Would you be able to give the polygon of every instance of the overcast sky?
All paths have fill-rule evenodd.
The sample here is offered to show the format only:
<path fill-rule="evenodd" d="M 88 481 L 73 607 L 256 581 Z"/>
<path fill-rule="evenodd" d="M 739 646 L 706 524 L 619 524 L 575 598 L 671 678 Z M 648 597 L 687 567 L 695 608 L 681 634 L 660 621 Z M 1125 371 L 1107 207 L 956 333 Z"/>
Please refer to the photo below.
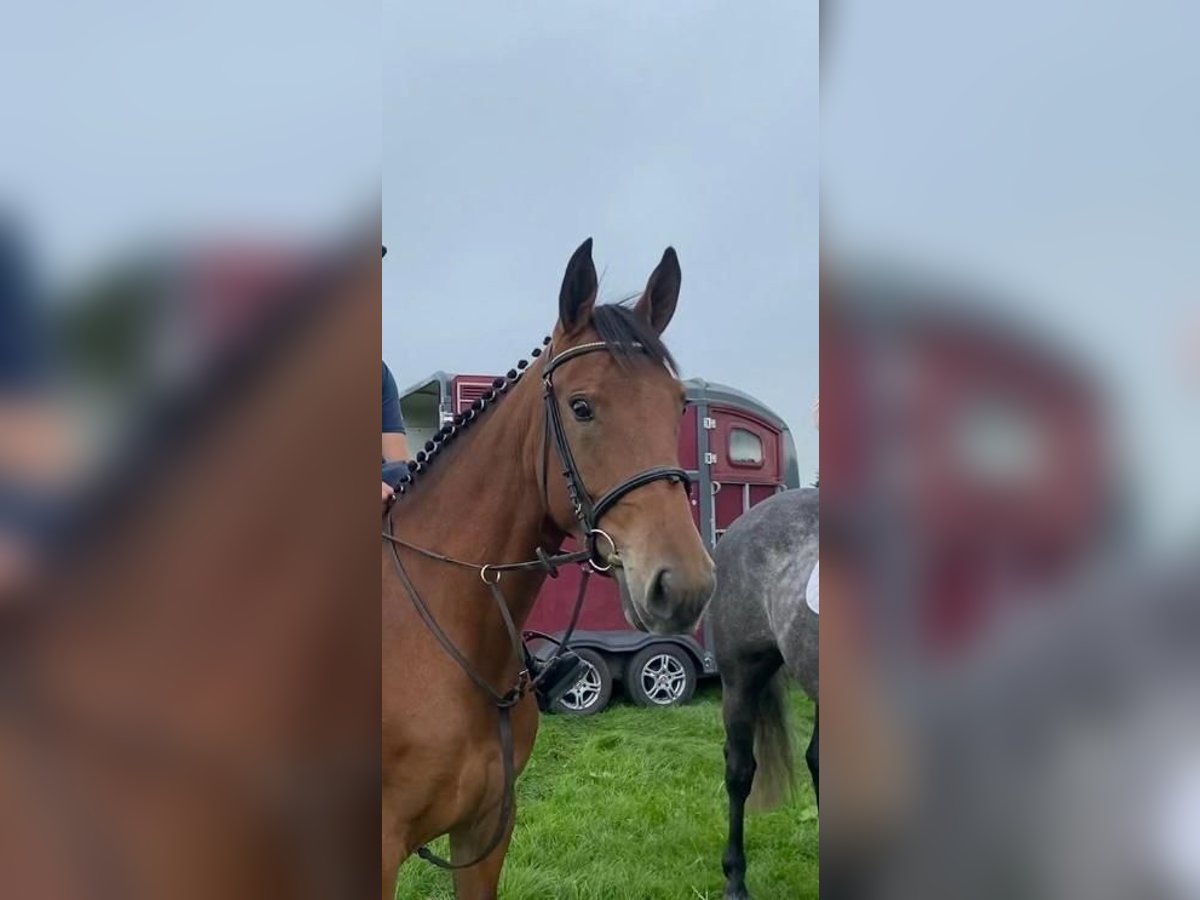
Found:
<path fill-rule="evenodd" d="M 788 421 L 796 436 L 802 479 L 817 470 L 817 437 L 808 415 L 818 382 L 817 290 L 818 152 L 817 4 L 773 0 L 742 5 L 709 1 L 682 3 L 385 3 L 383 234 L 390 251 L 384 263 L 383 354 L 403 387 L 438 370 L 498 373 L 527 353 L 553 325 L 564 266 L 575 246 L 592 235 L 603 299 L 619 299 L 640 289 L 668 244 L 679 251 L 684 282 L 677 314 L 666 336 L 686 376 L 728 383 L 758 397 Z"/>
<path fill-rule="evenodd" d="M 174 3 L 73 4 L 67 29 L 59 4 L 17 4 L 0 35 L 0 85 L 6 113 L 0 199 L 24 212 L 49 275 L 66 278 L 143 242 L 230 227 L 300 235 L 339 233 L 376 199 L 382 169 L 385 241 L 382 351 L 404 384 L 433 370 L 504 370 L 550 327 L 564 262 L 583 237 L 593 235 L 608 297 L 639 290 L 667 243 L 678 248 L 685 277 L 679 313 L 667 336 L 687 375 L 727 382 L 757 395 L 792 423 L 805 475 L 816 469 L 816 440 L 807 412 L 817 389 L 817 18 L 815 2 L 554 2 L 423 4 L 387 0 L 382 8 L 365 0 Z M 1113 387 L 1136 464 L 1137 488 L 1165 530 L 1195 522 L 1200 503 L 1200 384 L 1185 379 L 1186 329 L 1200 335 L 1196 250 L 1200 243 L 1200 109 L 1199 5 L 1178 0 L 980 4 L 945 0 L 835 0 L 824 88 L 824 199 L 837 243 L 885 247 L 932 269 L 952 268 L 1004 292 L 1014 311 L 1088 354 Z"/>
<path fill-rule="evenodd" d="M 102 4 L 10 3 L 0 35 L 0 94 L 5 116 L 0 148 L 0 213 L 15 210 L 30 232 L 43 274 L 53 282 L 72 281 L 113 260 L 155 246 L 217 236 L 309 242 L 342 236 L 376 211 L 379 199 L 382 42 L 379 4 L 361 0 L 330 4 L 322 0 L 215 0 L 156 3 L 151 0 L 113 0 Z"/>

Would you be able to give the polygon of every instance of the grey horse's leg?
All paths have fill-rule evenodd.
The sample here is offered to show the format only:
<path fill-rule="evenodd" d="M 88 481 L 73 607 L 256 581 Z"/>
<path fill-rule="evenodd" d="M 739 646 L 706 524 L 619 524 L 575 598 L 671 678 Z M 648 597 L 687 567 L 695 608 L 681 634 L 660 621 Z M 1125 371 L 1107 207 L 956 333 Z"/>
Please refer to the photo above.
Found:
<path fill-rule="evenodd" d="M 754 753 L 754 735 L 760 695 L 782 663 L 782 659 L 776 650 L 753 658 L 739 659 L 737 665 L 722 669 L 723 689 L 723 710 L 726 735 L 725 751 L 726 771 L 725 780 L 729 803 L 729 827 L 728 840 L 723 859 L 723 871 L 726 877 L 725 900 L 748 900 L 749 896 L 745 885 L 746 863 L 744 847 L 744 822 L 745 804 L 752 788 L 756 765 Z"/>
<path fill-rule="evenodd" d="M 819 704 L 814 710 L 814 724 L 812 734 L 806 751 L 805 758 L 811 775 L 815 797 L 819 806 Z"/>

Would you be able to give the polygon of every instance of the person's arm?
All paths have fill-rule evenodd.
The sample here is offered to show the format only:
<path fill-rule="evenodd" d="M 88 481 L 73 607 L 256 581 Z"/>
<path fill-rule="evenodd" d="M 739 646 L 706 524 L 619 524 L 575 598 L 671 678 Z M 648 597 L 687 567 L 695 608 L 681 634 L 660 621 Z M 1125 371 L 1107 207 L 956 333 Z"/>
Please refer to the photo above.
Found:
<path fill-rule="evenodd" d="M 382 455 L 384 460 L 391 462 L 409 459 L 406 435 L 402 433 L 383 433 L 382 438 Z"/>
<path fill-rule="evenodd" d="M 408 459 L 408 450 L 405 424 L 403 418 L 398 391 L 395 381 L 385 363 L 383 366 L 382 453 L 385 463 Z"/>
<path fill-rule="evenodd" d="M 0 607 L 9 598 L 32 584 L 44 560 L 45 551 L 70 513 L 72 502 L 68 495 L 81 469 L 82 456 L 74 437 L 70 409 L 54 390 L 51 326 L 42 302 L 44 296 L 32 266 L 28 249 L 15 222 L 0 217 Z"/>

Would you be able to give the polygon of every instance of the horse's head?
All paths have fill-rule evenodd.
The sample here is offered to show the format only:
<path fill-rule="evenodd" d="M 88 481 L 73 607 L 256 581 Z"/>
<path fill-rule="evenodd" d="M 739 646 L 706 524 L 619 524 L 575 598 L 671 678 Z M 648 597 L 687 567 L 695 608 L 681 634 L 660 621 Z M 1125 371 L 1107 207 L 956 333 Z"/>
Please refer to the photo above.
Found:
<path fill-rule="evenodd" d="M 549 426 L 560 429 L 566 450 L 549 449 L 548 498 L 551 516 L 563 530 L 580 535 L 589 525 L 605 532 L 594 537 L 596 553 L 613 561 L 628 621 L 642 630 L 678 633 L 693 629 L 715 587 L 714 567 L 694 524 L 686 486 L 666 470 L 678 470 L 679 431 L 685 407 L 685 393 L 661 336 L 675 312 L 682 276 L 675 251 L 668 247 L 636 305 L 596 305 L 598 282 L 589 239 L 571 256 L 561 288 L 559 317 L 546 363 L 551 375 Z M 572 502 L 569 478 L 554 477 L 563 453 L 574 463 L 582 494 L 582 513 Z"/>

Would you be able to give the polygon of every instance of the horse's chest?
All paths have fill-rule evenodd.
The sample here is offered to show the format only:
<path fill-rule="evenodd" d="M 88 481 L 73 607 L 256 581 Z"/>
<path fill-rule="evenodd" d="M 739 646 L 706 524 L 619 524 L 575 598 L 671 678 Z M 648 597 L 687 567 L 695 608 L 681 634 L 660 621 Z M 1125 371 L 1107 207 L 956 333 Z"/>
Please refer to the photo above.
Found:
<path fill-rule="evenodd" d="M 499 803 L 503 793 L 504 767 L 498 729 L 498 712 L 489 706 L 477 716 L 469 717 L 447 713 L 442 722 L 424 728 L 415 723 L 398 736 L 394 765 L 390 767 L 397 793 L 403 797 L 418 831 L 438 836 L 459 823 L 475 820 L 481 812 Z M 513 716 L 514 766 L 519 773 L 531 755 L 537 724 L 536 709 L 528 711 L 521 707 Z"/>

